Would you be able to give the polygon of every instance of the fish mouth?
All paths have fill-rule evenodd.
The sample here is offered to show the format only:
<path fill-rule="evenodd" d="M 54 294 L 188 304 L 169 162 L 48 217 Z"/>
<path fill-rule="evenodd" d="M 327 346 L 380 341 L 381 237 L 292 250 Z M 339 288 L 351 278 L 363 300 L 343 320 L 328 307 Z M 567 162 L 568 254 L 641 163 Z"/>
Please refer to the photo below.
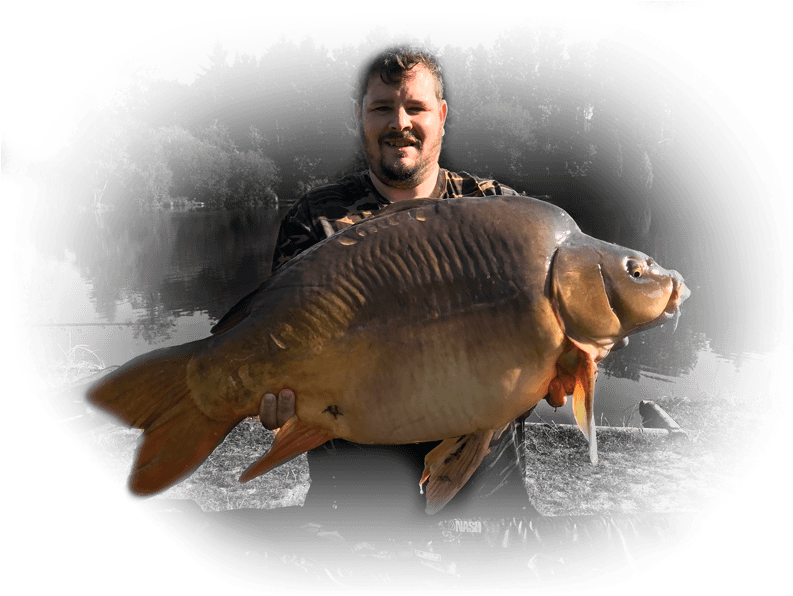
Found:
<path fill-rule="evenodd" d="M 674 323 L 672 333 L 676 330 L 678 321 L 681 313 L 681 304 L 689 297 L 691 293 L 689 289 L 685 284 L 681 275 L 673 269 L 670 273 L 673 286 L 670 297 L 664 310 L 654 319 L 631 330 L 630 333 L 647 330 L 660 325 L 674 318 Z"/>
<path fill-rule="evenodd" d="M 674 318 L 674 322 L 672 332 L 676 330 L 681 312 L 681 305 L 691 294 L 690 290 L 685 284 L 680 275 L 676 271 L 672 271 L 673 275 L 673 292 L 668 305 L 664 312 L 667 321 L 670 318 Z"/>

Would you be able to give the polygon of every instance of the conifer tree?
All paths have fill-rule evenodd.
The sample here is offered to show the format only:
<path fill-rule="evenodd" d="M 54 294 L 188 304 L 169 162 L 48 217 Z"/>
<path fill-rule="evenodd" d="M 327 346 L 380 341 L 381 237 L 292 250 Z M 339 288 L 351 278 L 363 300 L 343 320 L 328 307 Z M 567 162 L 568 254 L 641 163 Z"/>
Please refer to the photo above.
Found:
<path fill-rule="evenodd" d="M 215 37 L 215 43 L 212 47 L 212 54 L 204 54 L 209 60 L 209 66 L 199 66 L 203 72 L 199 73 L 195 73 L 195 78 L 196 82 L 224 75 L 230 66 L 226 61 L 229 54 L 228 50 L 223 49 L 223 45 L 220 41 L 220 37 Z"/>

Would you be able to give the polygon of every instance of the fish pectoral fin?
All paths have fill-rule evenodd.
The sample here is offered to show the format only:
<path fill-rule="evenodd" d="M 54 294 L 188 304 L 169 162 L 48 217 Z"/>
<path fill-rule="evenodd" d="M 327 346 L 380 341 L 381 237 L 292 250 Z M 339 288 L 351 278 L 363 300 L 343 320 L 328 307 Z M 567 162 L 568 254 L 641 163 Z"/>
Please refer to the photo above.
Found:
<path fill-rule="evenodd" d="M 426 513 L 433 514 L 441 510 L 462 487 L 478 467 L 490 449 L 490 443 L 495 432 L 494 430 L 486 430 L 444 440 L 425 456 L 425 469 L 421 479 L 421 483 L 428 479 Z"/>
<path fill-rule="evenodd" d="M 579 363 L 575 373 L 575 385 L 573 393 L 572 407 L 575 418 L 579 428 L 587 439 L 589 443 L 589 453 L 592 464 L 597 464 L 598 460 L 597 449 L 596 431 L 593 406 L 595 381 L 597 373 L 597 366 L 591 354 L 584 350 L 580 350 L 579 357 Z"/>
<path fill-rule="evenodd" d="M 244 483 L 266 473 L 281 464 L 336 437 L 326 430 L 318 426 L 302 422 L 297 416 L 292 416 L 280 429 L 276 435 L 272 446 L 268 452 L 244 471 L 239 480 Z"/>

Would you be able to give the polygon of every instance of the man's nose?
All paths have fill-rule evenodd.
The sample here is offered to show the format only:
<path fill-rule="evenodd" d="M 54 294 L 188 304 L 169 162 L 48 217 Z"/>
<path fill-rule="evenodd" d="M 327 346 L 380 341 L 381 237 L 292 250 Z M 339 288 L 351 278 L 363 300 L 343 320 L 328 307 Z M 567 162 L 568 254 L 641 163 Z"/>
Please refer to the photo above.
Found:
<path fill-rule="evenodd" d="M 394 111 L 392 120 L 390 124 L 392 129 L 401 131 L 406 130 L 412 128 L 412 124 L 407 112 L 404 108 L 400 107 Z"/>

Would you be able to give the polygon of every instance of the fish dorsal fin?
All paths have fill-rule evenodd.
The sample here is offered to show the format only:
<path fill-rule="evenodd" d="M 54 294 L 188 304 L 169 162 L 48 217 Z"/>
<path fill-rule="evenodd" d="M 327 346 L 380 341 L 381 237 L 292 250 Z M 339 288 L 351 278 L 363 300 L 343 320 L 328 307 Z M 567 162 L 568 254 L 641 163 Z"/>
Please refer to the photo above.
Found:
<path fill-rule="evenodd" d="M 487 430 L 447 439 L 443 441 L 425 456 L 425 468 L 420 482 L 421 486 L 428 478 L 426 501 L 426 513 L 433 514 L 441 510 L 446 504 L 462 487 L 478 467 L 489 450 L 490 442 L 496 431 Z"/>
<path fill-rule="evenodd" d="M 332 434 L 320 427 L 302 422 L 297 416 L 292 416 L 280 429 L 276 436 L 272 446 L 267 454 L 250 466 L 240 477 L 240 482 L 244 483 L 266 473 L 277 466 L 334 438 Z"/>

